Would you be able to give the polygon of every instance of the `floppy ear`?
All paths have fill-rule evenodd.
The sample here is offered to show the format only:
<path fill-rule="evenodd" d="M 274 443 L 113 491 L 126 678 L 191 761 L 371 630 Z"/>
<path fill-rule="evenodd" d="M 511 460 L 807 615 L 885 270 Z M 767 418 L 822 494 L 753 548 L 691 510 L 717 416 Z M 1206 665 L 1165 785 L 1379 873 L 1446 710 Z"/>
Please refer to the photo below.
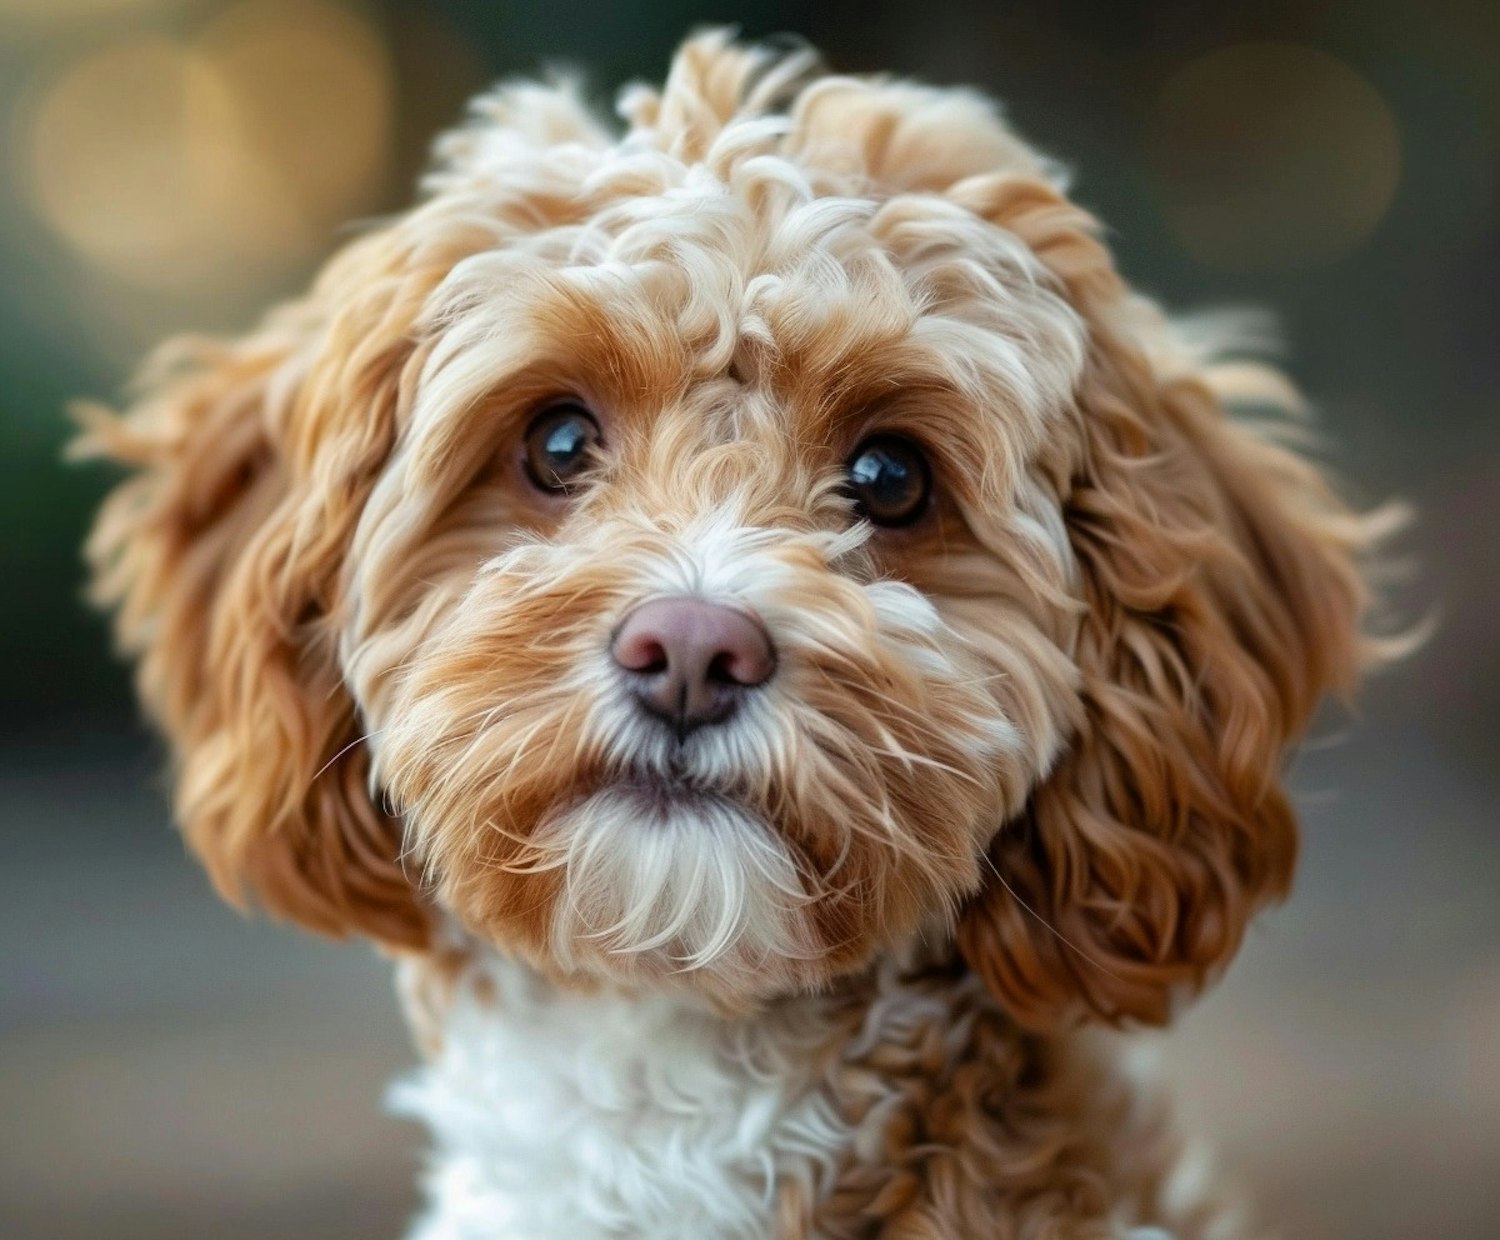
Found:
<path fill-rule="evenodd" d="M 1175 346 L 1160 316 L 1125 292 L 1084 216 L 1046 187 L 995 181 L 965 190 L 992 218 L 1022 234 L 1057 274 L 1089 326 L 1093 350 L 1068 433 L 1077 444 L 1065 514 L 1085 609 L 1076 639 L 1081 709 L 1073 742 L 1037 789 L 1022 820 L 1004 825 L 990 849 L 996 880 L 963 915 L 958 940 L 967 959 L 1020 1021 L 1040 1029 L 1087 1014 L 1110 1021 L 1165 1021 L 1175 997 L 1192 993 L 1235 953 L 1251 913 L 1289 888 L 1297 850 L 1296 822 L 1281 781 L 1284 756 L 1326 691 L 1348 692 L 1371 649 L 1358 628 L 1367 602 L 1357 557 L 1376 530 L 1344 507 L 1308 460 L 1229 419 L 1221 397 L 1232 387 L 1269 400 L 1287 387 L 1266 371 L 1256 393 L 1247 369 L 1213 371 Z"/>
<path fill-rule="evenodd" d="M 400 828 L 372 801 L 355 708 L 341 681 L 333 635 L 346 547 L 362 504 L 390 448 L 407 344 L 408 305 L 422 290 L 399 276 L 385 239 L 372 235 L 336 258 L 308 301 L 282 310 L 250 337 L 232 344 L 182 340 L 164 349 L 143 377 L 141 398 L 121 417 L 86 409 L 81 453 L 112 458 L 135 471 L 105 501 L 87 549 L 96 600 L 115 607 L 120 646 L 139 659 L 139 693 L 172 742 L 175 770 L 175 810 L 185 835 L 225 897 L 239 903 L 251 892 L 271 912 L 326 933 L 362 932 L 391 945 L 418 946 L 425 940 L 426 920 L 399 863 Z"/>

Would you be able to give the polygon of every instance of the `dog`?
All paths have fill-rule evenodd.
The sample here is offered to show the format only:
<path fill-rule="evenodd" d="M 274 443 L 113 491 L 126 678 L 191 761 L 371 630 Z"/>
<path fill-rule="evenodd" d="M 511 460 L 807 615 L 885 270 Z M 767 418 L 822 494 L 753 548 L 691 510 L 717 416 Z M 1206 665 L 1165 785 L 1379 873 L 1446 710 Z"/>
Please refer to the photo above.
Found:
<path fill-rule="evenodd" d="M 1245 1234 L 1217 1188 L 1197 1182 L 1162 1098 L 1099 1027 L 1161 1024 L 1229 963 L 1254 912 L 1287 892 L 1298 845 L 1283 762 L 1325 694 L 1347 695 L 1380 649 L 1367 635 L 1366 553 L 1378 532 L 1279 431 L 1231 417 L 1296 403 L 1280 375 L 1184 331 L 1122 282 L 1092 218 L 1067 198 L 1063 176 L 974 92 L 824 72 L 812 51 L 757 48 L 712 31 L 684 43 L 662 88 L 624 91 L 619 131 L 593 115 L 570 82 L 508 84 L 478 99 L 467 125 L 441 139 L 418 206 L 347 243 L 303 296 L 236 341 L 179 340 L 155 356 L 128 410 L 88 412 L 84 448 L 132 470 L 104 502 L 88 547 L 94 585 L 174 755 L 175 816 L 222 894 L 318 932 L 367 937 L 391 956 L 424 1066 L 392 1098 L 433 1130 L 421 1238 L 1221 1238 Z"/>

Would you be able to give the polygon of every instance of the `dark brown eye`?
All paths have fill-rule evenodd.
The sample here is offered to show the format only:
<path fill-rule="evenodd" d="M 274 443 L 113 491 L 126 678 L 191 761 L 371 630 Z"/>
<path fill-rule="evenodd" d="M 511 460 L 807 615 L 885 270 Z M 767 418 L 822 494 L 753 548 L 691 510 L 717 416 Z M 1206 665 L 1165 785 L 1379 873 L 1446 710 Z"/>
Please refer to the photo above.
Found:
<path fill-rule="evenodd" d="M 850 457 L 847 469 L 847 490 L 855 500 L 859 514 L 877 525 L 894 527 L 910 524 L 918 519 L 926 509 L 931 494 L 931 471 L 922 452 L 912 441 L 893 435 L 878 435 L 865 440 Z"/>
<path fill-rule="evenodd" d="M 597 422 L 583 406 L 575 402 L 565 402 L 550 406 L 535 417 L 527 429 L 525 440 L 525 467 L 529 478 L 538 489 L 551 494 L 566 493 L 577 479 L 593 464 L 601 436 Z"/>

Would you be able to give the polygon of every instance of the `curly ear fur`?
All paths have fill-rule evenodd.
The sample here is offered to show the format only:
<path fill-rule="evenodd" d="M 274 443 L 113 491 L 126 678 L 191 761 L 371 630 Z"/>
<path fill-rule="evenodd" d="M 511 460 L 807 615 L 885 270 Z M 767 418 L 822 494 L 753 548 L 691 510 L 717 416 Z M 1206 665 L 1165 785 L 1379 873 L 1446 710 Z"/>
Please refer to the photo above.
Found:
<path fill-rule="evenodd" d="M 1243 367 L 1218 372 L 1189 358 L 1151 307 L 1129 296 L 1085 215 L 1047 187 L 1000 177 L 960 186 L 957 193 L 1027 239 L 1060 278 L 1090 327 L 1093 356 L 1078 399 L 1066 518 L 1086 604 L 1076 642 L 1081 714 L 1073 742 L 1034 794 L 1026 817 L 1002 829 L 990 852 L 997 876 L 961 919 L 960 944 L 967 958 L 1020 1021 L 1041 1028 L 1088 1013 L 1106 1020 L 1165 1021 L 1175 997 L 1193 992 L 1234 954 L 1251 913 L 1289 887 L 1297 850 L 1296 823 L 1280 778 L 1284 756 L 1326 691 L 1349 691 L 1370 648 L 1359 633 L 1367 598 L 1357 559 L 1377 528 L 1342 505 L 1315 468 L 1284 446 L 1229 419 L 1220 399 L 1237 387 L 1265 402 L 1285 395 L 1284 380 Z"/>
<path fill-rule="evenodd" d="M 327 934 L 360 931 L 390 945 L 417 946 L 425 940 L 426 922 L 399 863 L 399 828 L 372 802 L 355 711 L 337 667 L 329 621 L 339 605 L 340 572 L 352 525 L 392 442 L 403 362 L 410 348 L 403 335 L 417 280 L 396 277 L 387 239 L 372 235 L 336 258 L 308 302 L 283 309 L 246 340 L 231 344 L 184 339 L 164 348 L 142 377 L 143 396 L 122 416 L 86 409 L 81 453 L 112 458 L 136 470 L 104 503 L 87 549 L 96 601 L 117 607 L 116 628 L 121 647 L 139 658 L 139 692 L 171 741 L 176 763 L 175 808 L 184 833 L 224 896 L 239 903 L 251 892 L 267 910 Z"/>

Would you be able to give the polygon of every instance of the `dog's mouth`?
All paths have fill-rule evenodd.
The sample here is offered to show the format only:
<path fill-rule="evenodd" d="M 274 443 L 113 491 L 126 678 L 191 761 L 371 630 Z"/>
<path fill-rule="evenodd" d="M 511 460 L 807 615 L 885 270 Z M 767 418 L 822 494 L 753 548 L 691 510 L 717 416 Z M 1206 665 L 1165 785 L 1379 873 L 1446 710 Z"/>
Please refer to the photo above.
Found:
<path fill-rule="evenodd" d="M 733 809 L 744 813 L 744 803 L 726 789 L 680 771 L 665 772 L 634 772 L 602 786 L 598 791 L 637 811 L 644 827 L 697 813 L 708 819 L 717 811 Z"/>

